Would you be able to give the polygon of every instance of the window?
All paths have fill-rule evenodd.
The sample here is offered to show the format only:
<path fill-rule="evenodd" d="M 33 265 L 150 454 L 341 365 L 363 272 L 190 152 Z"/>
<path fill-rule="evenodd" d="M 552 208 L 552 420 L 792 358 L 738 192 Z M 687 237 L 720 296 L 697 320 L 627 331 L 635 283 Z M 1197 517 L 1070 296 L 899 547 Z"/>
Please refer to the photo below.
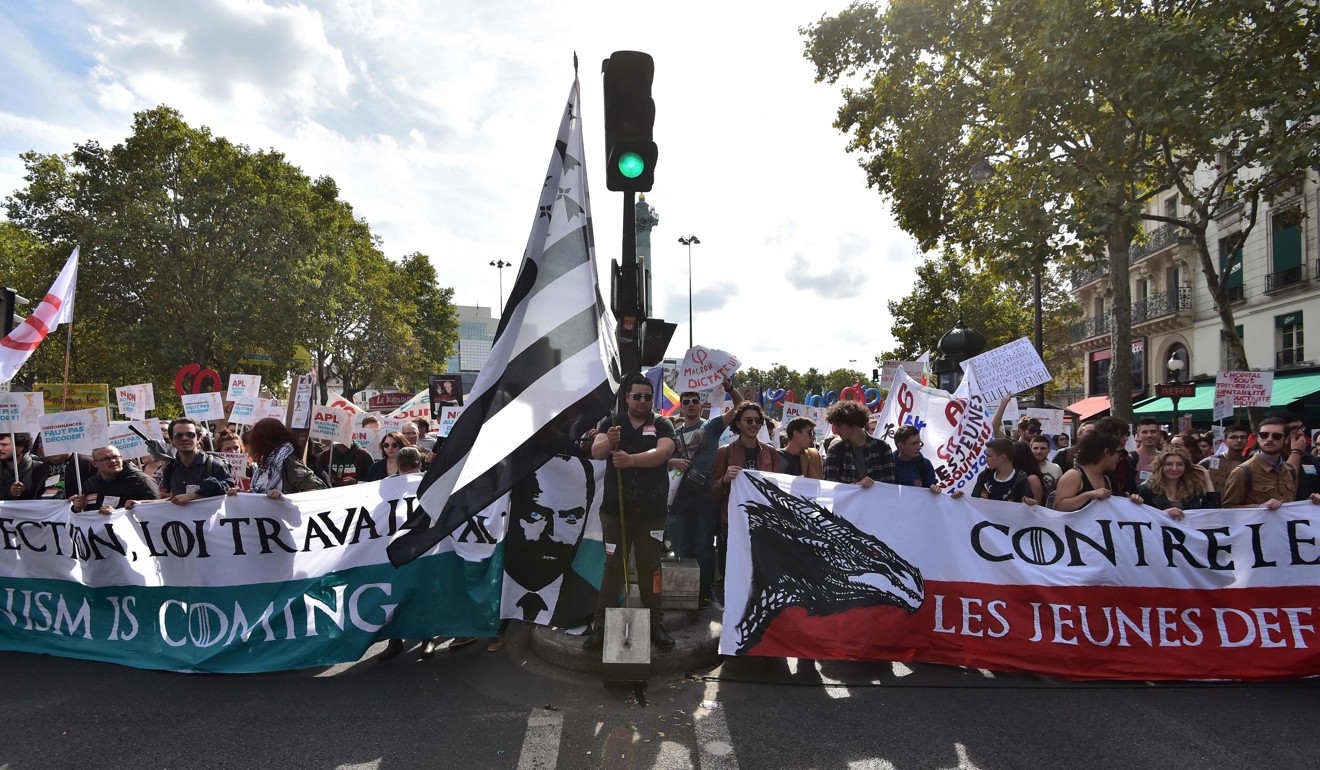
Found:
<path fill-rule="evenodd" d="M 1090 363 L 1089 389 L 1088 396 L 1103 395 L 1109 395 L 1110 350 L 1093 353 Z"/>
<path fill-rule="evenodd" d="M 1272 272 L 1267 278 L 1267 291 L 1272 291 L 1303 282 L 1304 278 L 1302 259 L 1302 246 L 1299 211 L 1290 208 L 1276 213 L 1272 218 Z"/>
<path fill-rule="evenodd" d="M 1145 339 L 1132 341 L 1131 378 L 1131 387 L 1133 391 L 1141 391 L 1145 390 L 1145 354 L 1144 347 Z"/>
<path fill-rule="evenodd" d="M 1300 310 L 1275 317 L 1276 337 L 1276 366 L 1284 366 L 1298 364 L 1305 360 L 1304 352 L 1302 312 Z"/>
<path fill-rule="evenodd" d="M 1227 334 L 1221 329 L 1220 334 L 1223 347 L 1224 371 L 1242 371 L 1248 368 L 1244 360 L 1239 360 L 1234 354 Z M 1243 338 L 1244 332 L 1244 326 L 1240 324 L 1235 326 L 1236 333 L 1239 338 Z"/>
<path fill-rule="evenodd" d="M 1177 218 L 1178 213 L 1177 196 L 1170 196 L 1164 200 L 1164 216 L 1173 219 Z"/>
<path fill-rule="evenodd" d="M 1225 283 L 1226 294 L 1230 303 L 1244 299 L 1242 250 L 1239 234 L 1234 234 L 1219 241 L 1220 264 L 1219 265 L 1221 278 Z"/>

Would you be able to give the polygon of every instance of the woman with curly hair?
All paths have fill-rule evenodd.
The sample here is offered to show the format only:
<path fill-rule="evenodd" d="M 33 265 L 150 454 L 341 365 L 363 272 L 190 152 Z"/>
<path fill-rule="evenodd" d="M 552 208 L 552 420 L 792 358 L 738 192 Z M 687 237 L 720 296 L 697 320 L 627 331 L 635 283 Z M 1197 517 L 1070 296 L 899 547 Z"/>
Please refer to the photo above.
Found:
<path fill-rule="evenodd" d="M 1183 520 L 1185 510 L 1221 507 L 1221 497 L 1214 489 L 1209 470 L 1193 463 L 1189 454 L 1182 447 L 1172 446 L 1158 454 L 1152 468 L 1151 475 L 1131 497 L 1133 501 L 1161 509 L 1175 520 Z"/>

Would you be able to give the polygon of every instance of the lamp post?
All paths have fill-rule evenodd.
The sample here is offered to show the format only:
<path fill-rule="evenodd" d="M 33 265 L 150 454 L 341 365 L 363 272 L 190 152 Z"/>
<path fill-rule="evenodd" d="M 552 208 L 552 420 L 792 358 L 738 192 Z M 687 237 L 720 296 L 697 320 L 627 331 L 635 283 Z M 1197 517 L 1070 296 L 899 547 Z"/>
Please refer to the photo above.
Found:
<path fill-rule="evenodd" d="M 1185 386 L 1178 385 L 1181 373 L 1184 367 L 1184 363 L 1175 351 L 1166 363 L 1169 375 L 1169 379 L 1173 385 L 1164 389 L 1171 400 L 1173 409 L 1172 416 L 1172 430 L 1175 434 L 1179 432 L 1178 417 L 1178 405 L 1180 397 L 1182 397 Z M 1194 386 L 1191 393 L 1194 396 Z"/>
<path fill-rule="evenodd" d="M 694 233 L 687 236 L 680 236 L 677 242 L 687 247 L 688 260 L 689 306 L 689 350 L 694 346 L 693 313 L 693 304 L 691 247 L 702 243 Z"/>
<path fill-rule="evenodd" d="M 491 261 L 490 264 L 492 267 L 496 267 L 499 272 L 500 308 L 500 312 L 502 316 L 503 310 L 504 300 L 502 282 L 502 272 L 504 268 L 512 266 L 512 262 L 507 262 L 501 259 L 497 261 Z"/>

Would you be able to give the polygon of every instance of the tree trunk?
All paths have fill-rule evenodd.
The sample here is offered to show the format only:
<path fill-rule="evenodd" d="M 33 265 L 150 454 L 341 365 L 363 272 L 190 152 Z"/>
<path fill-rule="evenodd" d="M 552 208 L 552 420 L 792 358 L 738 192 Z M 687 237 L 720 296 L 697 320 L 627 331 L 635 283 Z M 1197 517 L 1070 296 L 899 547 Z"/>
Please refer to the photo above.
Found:
<path fill-rule="evenodd" d="M 1111 313 L 1111 350 L 1110 385 L 1111 415 L 1118 417 L 1129 423 L 1133 422 L 1131 365 L 1132 361 L 1131 296 L 1129 261 L 1129 251 L 1135 234 L 1134 227 L 1125 220 L 1121 219 L 1109 228 L 1106 240 L 1110 273 Z"/>

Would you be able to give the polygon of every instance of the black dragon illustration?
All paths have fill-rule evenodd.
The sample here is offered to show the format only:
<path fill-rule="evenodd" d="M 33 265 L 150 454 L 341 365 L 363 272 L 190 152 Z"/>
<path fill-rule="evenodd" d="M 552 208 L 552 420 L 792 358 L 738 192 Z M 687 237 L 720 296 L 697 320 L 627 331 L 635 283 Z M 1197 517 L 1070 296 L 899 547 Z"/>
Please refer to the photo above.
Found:
<path fill-rule="evenodd" d="M 915 614 L 924 600 L 924 585 L 921 573 L 886 544 L 811 500 L 793 496 L 754 472 L 746 477 L 764 496 L 767 502 L 748 502 L 741 505 L 747 514 L 751 552 L 752 574 L 746 608 L 738 625 L 738 654 L 745 654 L 758 644 L 774 619 L 789 606 L 803 606 L 810 616 L 826 616 L 857 607 L 893 605 Z"/>

